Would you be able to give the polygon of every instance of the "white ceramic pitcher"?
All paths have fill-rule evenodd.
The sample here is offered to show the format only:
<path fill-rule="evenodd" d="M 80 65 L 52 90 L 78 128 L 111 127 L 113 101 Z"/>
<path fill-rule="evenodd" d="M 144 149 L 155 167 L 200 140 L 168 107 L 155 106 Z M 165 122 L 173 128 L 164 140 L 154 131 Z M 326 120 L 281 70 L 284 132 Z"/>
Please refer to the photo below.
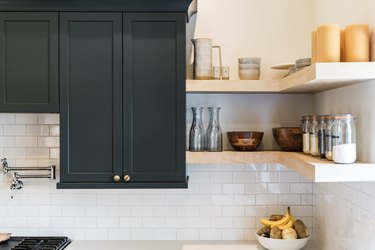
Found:
<path fill-rule="evenodd" d="M 220 70 L 222 67 L 221 54 L 221 50 L 220 46 L 212 46 L 212 39 L 204 38 L 196 38 L 198 39 L 193 39 L 191 40 L 194 46 L 194 79 L 201 80 L 208 80 L 213 79 L 212 70 L 213 65 L 212 60 L 212 49 L 214 48 L 218 48 L 219 50 Z"/>

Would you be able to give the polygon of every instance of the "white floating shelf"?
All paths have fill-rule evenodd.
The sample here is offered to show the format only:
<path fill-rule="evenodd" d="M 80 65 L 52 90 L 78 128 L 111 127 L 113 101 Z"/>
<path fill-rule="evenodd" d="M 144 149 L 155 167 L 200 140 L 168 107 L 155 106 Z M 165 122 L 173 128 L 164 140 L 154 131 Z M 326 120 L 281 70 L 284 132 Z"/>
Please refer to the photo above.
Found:
<path fill-rule="evenodd" d="M 275 151 L 264 151 L 246 152 L 225 151 L 221 152 L 186 152 L 186 160 L 188 164 L 219 164 L 242 163 L 279 163 L 315 182 L 332 182 L 375 181 L 375 164 L 364 163 L 344 164 L 336 164 L 330 161 L 306 155 L 302 153 Z"/>
<path fill-rule="evenodd" d="M 357 62 L 355 63 L 319 63 L 312 65 L 281 80 L 187 80 L 186 85 L 186 91 L 189 93 L 281 93 L 315 93 L 323 91 L 342 87 L 373 79 L 375 79 L 375 62 Z"/>

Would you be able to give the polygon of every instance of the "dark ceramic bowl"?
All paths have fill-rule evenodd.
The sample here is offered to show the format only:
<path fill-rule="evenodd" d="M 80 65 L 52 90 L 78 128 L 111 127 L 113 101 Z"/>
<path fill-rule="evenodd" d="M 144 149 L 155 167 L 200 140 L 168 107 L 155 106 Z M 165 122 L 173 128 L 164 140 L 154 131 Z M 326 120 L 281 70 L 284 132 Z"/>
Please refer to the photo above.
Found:
<path fill-rule="evenodd" d="M 243 132 L 227 132 L 227 136 L 230 143 L 233 148 L 237 151 L 254 151 L 258 147 L 262 140 L 264 132 L 254 132 L 250 131 L 246 132 L 247 131 Z"/>
<path fill-rule="evenodd" d="M 299 127 L 280 127 L 278 128 L 273 128 L 273 135 L 276 142 L 282 150 L 287 151 L 293 151 L 297 152 L 302 151 L 303 147 L 303 142 L 302 129 Z"/>

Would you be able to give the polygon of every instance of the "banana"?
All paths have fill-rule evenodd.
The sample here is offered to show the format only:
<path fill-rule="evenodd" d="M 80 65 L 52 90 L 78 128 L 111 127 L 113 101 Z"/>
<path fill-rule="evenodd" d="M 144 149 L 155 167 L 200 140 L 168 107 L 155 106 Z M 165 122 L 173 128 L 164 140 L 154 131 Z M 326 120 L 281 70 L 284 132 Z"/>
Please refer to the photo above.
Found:
<path fill-rule="evenodd" d="M 290 228 L 292 228 L 294 224 L 294 220 L 293 216 L 290 216 L 290 220 L 285 225 L 281 225 L 277 227 L 281 230 L 282 230 Z"/>
<path fill-rule="evenodd" d="M 290 209 L 289 206 L 286 214 L 281 220 L 277 221 L 273 221 L 263 218 L 259 222 L 266 226 L 271 227 L 271 228 L 275 226 L 283 226 L 287 224 L 290 220 L 291 215 L 290 213 Z"/>

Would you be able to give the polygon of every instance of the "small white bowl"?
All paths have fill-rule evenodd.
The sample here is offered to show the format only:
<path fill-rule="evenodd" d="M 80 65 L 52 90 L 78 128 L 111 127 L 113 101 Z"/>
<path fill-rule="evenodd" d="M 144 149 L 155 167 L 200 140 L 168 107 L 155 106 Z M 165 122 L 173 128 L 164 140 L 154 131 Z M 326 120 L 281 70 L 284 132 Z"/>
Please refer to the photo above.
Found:
<path fill-rule="evenodd" d="M 243 69 L 245 70 L 240 70 L 238 71 L 239 75 L 239 78 L 242 80 L 259 80 L 260 74 L 260 70 L 250 69 Z"/>
<path fill-rule="evenodd" d="M 257 57 L 243 57 L 245 58 L 240 58 L 238 59 L 239 63 L 254 64 L 256 64 L 260 65 L 261 63 L 261 58 Z"/>
<path fill-rule="evenodd" d="M 242 70 L 243 69 L 254 69 L 258 70 L 260 69 L 260 65 L 256 64 L 252 64 L 240 63 L 238 66 L 238 68 Z"/>
<path fill-rule="evenodd" d="M 268 238 L 261 236 L 260 236 L 255 233 L 257 239 L 260 245 L 267 249 L 272 250 L 299 250 L 306 246 L 310 238 L 310 236 L 306 237 L 307 238 L 292 240 L 276 239 Z"/>

